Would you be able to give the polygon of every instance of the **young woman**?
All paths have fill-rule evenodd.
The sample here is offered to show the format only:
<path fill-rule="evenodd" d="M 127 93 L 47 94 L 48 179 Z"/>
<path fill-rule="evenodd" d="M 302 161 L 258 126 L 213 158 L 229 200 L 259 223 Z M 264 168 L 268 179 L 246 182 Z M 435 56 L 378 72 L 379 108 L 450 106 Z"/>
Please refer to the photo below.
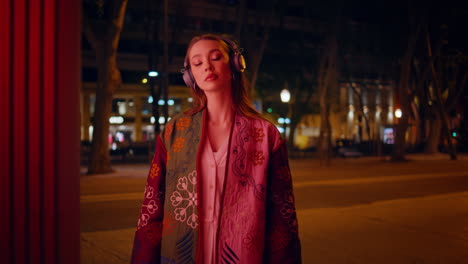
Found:
<path fill-rule="evenodd" d="M 193 108 L 172 118 L 157 140 L 156 151 L 149 174 L 134 243 L 131 263 L 197 263 L 201 264 L 224 263 L 301 263 L 301 254 L 291 177 L 285 144 L 275 126 L 260 116 L 247 100 L 247 88 L 244 77 L 245 61 L 237 45 L 228 39 L 214 35 L 203 35 L 192 38 L 186 54 L 183 77 L 185 82 L 192 90 L 194 101 Z"/>

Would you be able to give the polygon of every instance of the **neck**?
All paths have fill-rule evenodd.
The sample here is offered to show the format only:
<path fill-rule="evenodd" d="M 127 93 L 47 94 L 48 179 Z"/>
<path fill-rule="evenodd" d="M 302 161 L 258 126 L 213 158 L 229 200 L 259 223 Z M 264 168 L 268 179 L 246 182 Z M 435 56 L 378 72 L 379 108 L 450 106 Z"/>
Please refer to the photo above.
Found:
<path fill-rule="evenodd" d="M 228 125 L 231 123 L 234 110 L 233 104 L 230 92 L 229 90 L 221 91 L 211 92 L 205 93 L 207 98 L 207 103 L 208 119 L 211 124 L 218 125 Z"/>

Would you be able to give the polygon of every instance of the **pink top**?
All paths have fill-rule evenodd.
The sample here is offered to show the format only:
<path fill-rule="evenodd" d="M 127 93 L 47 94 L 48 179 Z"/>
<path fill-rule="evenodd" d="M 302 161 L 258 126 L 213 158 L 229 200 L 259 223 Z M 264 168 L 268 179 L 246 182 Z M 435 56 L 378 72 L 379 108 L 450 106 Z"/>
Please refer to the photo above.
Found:
<path fill-rule="evenodd" d="M 202 207 L 204 219 L 200 219 L 204 227 L 203 242 L 204 252 L 203 254 L 204 258 L 202 263 L 207 264 L 216 263 L 216 247 L 217 243 L 216 239 L 216 235 L 219 223 L 218 222 L 225 174 L 228 140 L 226 139 L 217 152 L 213 152 L 210 142 L 207 138 L 203 147 L 200 166 L 201 172 L 201 177 L 203 177 L 201 188 L 202 202 L 203 203 Z"/>

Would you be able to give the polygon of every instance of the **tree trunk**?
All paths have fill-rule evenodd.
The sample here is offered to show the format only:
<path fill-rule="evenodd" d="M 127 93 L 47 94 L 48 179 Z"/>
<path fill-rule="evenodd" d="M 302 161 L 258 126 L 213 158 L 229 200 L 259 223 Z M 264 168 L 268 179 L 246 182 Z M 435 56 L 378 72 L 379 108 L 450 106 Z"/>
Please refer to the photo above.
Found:
<path fill-rule="evenodd" d="M 96 91 L 96 97 L 94 118 L 93 127 L 93 142 L 91 150 L 91 158 L 88 167 L 88 174 L 103 173 L 108 173 L 114 171 L 111 167 L 109 149 L 109 142 L 108 138 L 110 125 L 109 120 L 111 113 L 113 95 L 117 87 L 120 83 L 120 74 L 116 64 L 116 54 L 110 54 L 105 48 L 105 44 L 96 51 L 98 58 L 98 83 L 99 87 Z"/>
<path fill-rule="evenodd" d="M 149 45 L 148 59 L 147 63 L 148 67 L 147 71 L 151 71 L 155 70 L 158 64 L 158 32 L 157 17 L 154 15 L 158 13 L 157 4 L 156 2 L 151 0 L 147 0 L 147 5 L 148 11 L 146 21 L 147 19 L 147 25 L 146 40 Z M 158 102 L 161 96 L 162 91 L 162 87 L 164 87 L 164 78 L 159 78 L 159 86 L 158 81 L 155 77 L 150 77 L 148 83 L 150 96 L 152 97 L 151 110 L 152 116 L 156 119 L 153 125 L 154 135 L 155 140 L 160 132 L 160 128 L 159 119 L 160 114 Z M 149 156 L 153 157 L 154 145 L 153 143 L 149 149 Z M 164 75 L 165 69 L 164 68 L 160 75 Z"/>
<path fill-rule="evenodd" d="M 162 83 L 161 89 L 163 90 L 163 99 L 165 102 L 163 106 L 164 124 L 168 122 L 169 115 L 168 106 L 169 84 L 169 47 L 168 49 L 169 43 L 169 35 L 168 12 L 168 0 L 163 0 L 164 19 L 164 23 L 163 34 L 164 38 L 163 41 L 164 45 L 163 50 L 163 61 L 162 66 L 163 70 Z M 156 122 L 159 126 L 159 121 L 156 116 Z M 155 134 L 155 140 L 157 137 L 156 132 Z"/>
<path fill-rule="evenodd" d="M 335 29 L 335 34 L 330 35 L 328 42 L 328 49 L 322 58 L 319 69 L 319 78 L 318 78 L 320 110 L 321 117 L 320 140 L 320 152 L 321 164 L 328 166 L 330 164 L 331 150 L 331 125 L 329 120 L 330 108 L 330 95 L 337 86 L 337 50 L 336 27 Z"/>
<path fill-rule="evenodd" d="M 425 148 L 425 153 L 430 154 L 434 154 L 439 152 L 438 148 L 439 142 L 440 144 L 440 139 L 442 124 L 441 120 L 438 114 L 437 113 L 437 117 L 435 119 L 430 121 L 430 129 L 429 134 Z"/>
<path fill-rule="evenodd" d="M 321 117 L 320 136 L 319 138 L 320 142 L 320 149 L 319 147 L 321 164 L 328 166 L 330 164 L 331 148 L 331 127 L 329 119 L 330 104 L 329 99 L 329 94 L 331 87 L 332 79 L 335 75 L 333 71 L 336 70 L 334 65 L 331 63 L 333 59 L 329 57 L 328 63 L 323 74 L 325 75 L 320 83 L 319 88 L 320 113 Z M 334 52 L 333 49 L 330 49 L 330 53 Z M 327 56 L 333 56 L 331 53 Z"/>
<path fill-rule="evenodd" d="M 359 108 L 363 119 L 365 124 L 364 125 L 368 139 L 369 145 L 369 149 L 372 153 L 374 151 L 373 147 L 374 143 L 374 138 L 372 134 L 371 136 L 370 121 L 368 115 L 364 110 L 364 105 L 363 94 L 364 94 L 361 87 L 361 92 L 356 89 L 355 85 L 351 84 L 349 84 L 351 87 L 354 93 L 357 97 L 359 102 Z M 360 140 L 363 141 L 363 137 L 361 132 L 360 135 Z"/>
<path fill-rule="evenodd" d="M 438 102 L 437 109 L 441 118 L 442 124 L 442 131 L 445 138 L 447 142 L 449 155 L 451 160 L 457 160 L 456 152 L 454 144 L 452 144 L 449 119 L 447 113 L 444 100 L 443 99 L 442 91 L 441 77 L 438 73 L 435 68 L 430 39 L 429 32 L 426 32 L 426 38 L 428 49 L 428 53 L 430 60 L 430 65 L 433 78 L 433 82 L 436 93 L 436 98 Z"/>
<path fill-rule="evenodd" d="M 319 141 L 320 149 L 319 147 L 320 158 L 321 164 L 327 166 L 330 164 L 331 144 L 331 127 L 329 119 L 329 108 L 326 96 L 326 92 L 321 92 L 320 99 L 321 124 L 320 131 Z"/>
<path fill-rule="evenodd" d="M 398 121 L 396 128 L 395 142 L 391 160 L 394 161 L 405 161 L 406 143 L 406 133 L 408 128 L 409 122 L 409 118 L 411 111 L 411 107 L 410 102 L 411 98 L 410 93 L 410 81 L 411 65 L 414 54 L 416 43 L 420 30 L 420 25 L 417 25 L 414 31 L 411 32 L 408 41 L 408 45 L 405 53 L 401 67 L 400 80 L 396 91 L 398 96 L 401 109 L 402 113 L 402 117 Z"/>
<path fill-rule="evenodd" d="M 366 112 L 364 115 L 363 113 L 364 118 L 366 131 L 368 138 L 368 148 L 366 148 L 370 151 L 370 155 L 375 155 L 374 148 L 374 135 L 371 134 L 370 123 L 370 121 Z"/>
<path fill-rule="evenodd" d="M 402 112 L 404 113 L 401 118 L 400 118 L 396 127 L 396 131 L 394 149 L 393 151 L 391 160 L 394 161 L 404 161 L 406 160 L 405 156 L 406 148 L 406 133 L 408 126 L 408 112 L 404 110 L 408 108 L 402 107 Z"/>
<path fill-rule="evenodd" d="M 108 173 L 113 171 L 110 162 L 109 143 L 108 139 L 110 123 L 109 125 L 109 118 L 111 113 L 112 101 L 115 90 L 121 83 L 121 76 L 117 66 L 116 58 L 118 45 L 123 25 L 124 17 L 128 0 L 108 2 L 110 11 L 109 20 L 101 20 L 97 21 L 92 25 L 90 18 L 83 14 L 84 32 L 94 51 L 97 59 L 98 81 L 96 92 L 95 110 L 93 124 L 93 139 L 88 167 L 88 174 Z"/>
<path fill-rule="evenodd" d="M 237 11 L 237 20 L 235 32 L 234 36 L 236 40 L 240 42 L 241 40 L 241 35 L 243 23 L 245 18 L 245 14 L 247 10 L 246 5 L 246 0 L 240 0 L 239 7 Z"/>
<path fill-rule="evenodd" d="M 287 143 L 290 150 L 294 149 L 294 135 L 296 128 L 296 127 L 300 120 L 300 116 L 298 116 L 298 112 L 297 107 L 298 102 L 297 101 L 295 106 L 294 108 L 292 104 L 288 104 L 289 109 L 288 109 L 290 121 L 289 128 L 290 128 L 289 135 L 287 139 Z"/>
<path fill-rule="evenodd" d="M 289 135 L 287 139 L 287 144 L 289 148 L 290 152 L 291 151 L 295 148 L 294 143 L 294 134 L 296 129 L 297 123 L 292 122 L 292 117 L 291 119 L 291 123 L 289 124 L 290 132 L 289 130 Z"/>
<path fill-rule="evenodd" d="M 451 135 L 449 119 L 447 113 L 444 108 L 443 106 L 439 106 L 439 110 L 441 114 L 442 120 L 442 130 L 444 134 L 448 148 L 448 152 L 451 160 L 457 160 L 456 151 L 454 144 L 453 144 Z"/>
<path fill-rule="evenodd" d="M 415 144 L 417 147 L 421 146 L 423 135 L 423 133 L 421 127 L 421 120 L 420 113 L 419 113 L 417 105 L 415 103 L 411 103 L 411 107 L 414 118 L 414 125 L 416 129 L 415 135 L 416 133 Z"/>
<path fill-rule="evenodd" d="M 249 93 L 252 99 L 255 98 L 255 88 L 259 69 L 263 56 L 264 52 L 266 48 L 269 37 L 269 34 L 272 21 L 274 19 L 275 7 L 278 0 L 274 0 L 270 3 L 272 3 L 272 7 L 271 12 L 264 28 L 264 32 L 260 46 L 253 61 L 254 61 L 252 69 L 252 76 L 250 82 L 250 93 Z"/>

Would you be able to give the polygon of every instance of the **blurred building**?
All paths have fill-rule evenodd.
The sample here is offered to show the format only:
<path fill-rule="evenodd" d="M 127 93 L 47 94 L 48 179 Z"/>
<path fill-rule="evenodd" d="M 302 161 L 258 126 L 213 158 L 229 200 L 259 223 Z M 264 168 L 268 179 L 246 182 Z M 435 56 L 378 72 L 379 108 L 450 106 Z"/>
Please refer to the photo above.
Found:
<path fill-rule="evenodd" d="M 395 115 L 394 90 L 392 81 L 380 84 L 371 79 L 370 82 L 363 81 L 355 82 L 344 82 L 339 84 L 337 97 L 336 95 L 331 106 L 330 117 L 330 121 L 332 129 L 332 142 L 334 145 L 336 141 L 345 140 L 357 144 L 368 141 L 375 140 L 379 140 L 387 144 L 393 144 L 394 125 L 398 119 Z M 295 143 L 298 148 L 303 149 L 313 148 L 317 146 L 320 132 L 321 118 L 320 113 L 304 115 L 295 132 Z"/>
<path fill-rule="evenodd" d="M 149 77 L 148 54 L 154 52 L 160 55 L 155 70 L 162 68 L 163 34 L 162 4 L 158 2 L 155 12 L 149 12 L 149 1 L 144 0 L 129 1 L 118 51 L 118 65 L 121 72 L 123 83 L 114 94 L 109 140 L 115 142 L 146 141 L 154 138 L 154 122 L 165 123 L 164 117 L 152 117 L 151 101 L 157 100 L 158 105 L 168 104 L 169 117 L 189 107 L 191 102 L 190 92 L 183 82 L 180 71 L 183 66 L 183 60 L 188 43 L 193 36 L 202 33 L 214 33 L 227 34 L 239 39 L 241 46 L 245 47 L 248 63 L 258 49 L 267 26 L 270 25 L 270 39 L 287 39 L 286 45 L 269 43 L 265 51 L 263 63 L 270 64 L 270 58 L 280 58 L 272 63 L 294 62 L 302 53 L 297 54 L 296 39 L 300 39 L 304 54 L 311 54 L 310 58 L 318 60 L 327 31 L 325 16 L 316 2 L 305 12 L 304 4 L 312 5 L 306 1 L 297 0 L 282 4 L 275 12 L 276 16 L 269 20 L 272 8 L 270 1 L 207 0 L 201 1 L 169 1 L 169 93 L 168 102 L 150 96 L 149 82 L 159 83 L 158 77 Z M 340 79 L 339 95 L 334 102 L 332 117 L 333 137 L 363 140 L 369 139 L 365 122 L 370 122 L 371 134 L 380 133 L 384 126 L 393 124 L 393 113 L 394 109 L 391 83 L 386 76 L 379 75 L 382 69 L 372 66 L 368 61 L 378 50 L 369 53 L 370 49 L 364 45 L 365 41 L 357 37 L 369 30 L 365 24 L 349 23 L 351 28 L 344 30 L 350 34 L 346 52 L 348 76 Z M 82 72 L 83 84 L 81 92 L 81 140 L 91 141 L 97 73 L 94 53 L 85 38 L 83 38 L 82 57 Z M 314 137 L 317 129 L 313 112 L 301 122 L 298 136 Z M 156 22 L 156 37 L 153 46 L 148 39 L 148 25 L 151 21 Z M 266 102 L 271 101 L 279 101 L 279 91 L 272 86 L 271 92 L 261 99 Z M 240 22 L 242 25 L 240 35 L 237 29 Z M 361 91 L 361 96 L 356 95 L 356 90 Z M 246 9 L 240 8 L 243 2 Z M 355 86 L 355 91 L 350 86 Z"/>

